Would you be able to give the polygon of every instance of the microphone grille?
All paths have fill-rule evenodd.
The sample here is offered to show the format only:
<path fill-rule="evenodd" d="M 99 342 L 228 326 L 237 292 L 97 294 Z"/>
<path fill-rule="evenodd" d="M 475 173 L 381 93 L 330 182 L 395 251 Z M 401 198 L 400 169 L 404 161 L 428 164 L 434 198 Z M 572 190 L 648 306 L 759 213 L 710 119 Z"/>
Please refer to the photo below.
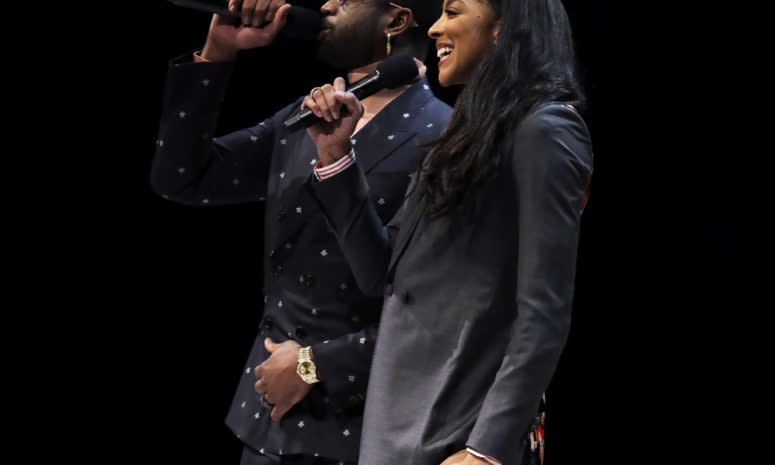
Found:
<path fill-rule="evenodd" d="M 419 71 L 416 63 L 412 55 L 407 52 L 400 52 L 389 56 L 377 66 L 382 81 L 386 89 L 394 89 L 410 83 L 418 77 Z"/>

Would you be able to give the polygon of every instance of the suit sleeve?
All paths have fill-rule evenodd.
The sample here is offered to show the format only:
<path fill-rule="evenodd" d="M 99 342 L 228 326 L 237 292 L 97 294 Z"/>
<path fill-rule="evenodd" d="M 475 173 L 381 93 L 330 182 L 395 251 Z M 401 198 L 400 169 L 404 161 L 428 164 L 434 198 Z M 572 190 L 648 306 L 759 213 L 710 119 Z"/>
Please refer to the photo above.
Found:
<path fill-rule="evenodd" d="M 592 151 L 586 127 L 576 112 L 562 105 L 550 105 L 527 117 L 515 132 L 511 157 L 511 175 L 514 182 L 518 212 L 518 245 L 516 295 L 517 314 L 502 363 L 488 392 L 468 441 L 468 446 L 507 465 L 520 464 L 526 444 L 515 440 L 524 438 L 534 418 L 541 396 L 551 380 L 569 332 L 582 204 L 592 169 Z"/>
<path fill-rule="evenodd" d="M 339 338 L 329 341 L 312 345 L 312 350 L 321 380 L 321 386 L 327 394 L 330 404 L 339 409 L 351 408 L 363 404 L 365 397 L 373 354 L 377 335 L 377 323 L 365 327 L 359 332 L 347 334 Z"/>
<path fill-rule="evenodd" d="M 369 196 L 369 189 L 366 177 L 356 157 L 355 163 L 336 175 L 323 181 L 318 181 L 314 175 L 310 177 L 309 186 L 337 237 L 338 242 L 359 287 L 365 295 L 382 296 L 394 239 L 400 227 L 400 222 L 406 207 L 406 201 L 386 227 L 383 225 Z"/>
<path fill-rule="evenodd" d="M 369 191 L 365 176 L 356 158 L 356 162 L 330 179 L 319 181 L 312 175 L 309 185 L 337 236 L 338 241 L 359 286 L 366 295 L 382 295 L 392 247 L 393 238 L 398 231 L 405 205 L 401 206 L 387 226 L 383 225 L 369 197 Z M 312 350 L 321 375 L 322 386 L 328 395 L 329 402 L 337 408 L 345 409 L 364 403 L 379 323 L 375 322 L 358 332 L 345 335 L 337 339 L 313 345 Z"/>
<path fill-rule="evenodd" d="M 219 138 L 213 138 L 220 108 L 232 70 L 232 64 L 192 62 L 190 54 L 170 60 L 165 86 L 161 120 L 151 171 L 150 184 L 154 192 L 171 201 L 194 206 L 233 204 L 262 200 L 266 191 L 267 179 L 274 139 L 274 117 L 250 128 L 243 129 Z"/>
<path fill-rule="evenodd" d="M 309 187 L 335 233 L 342 251 L 362 292 L 366 295 L 382 297 L 394 242 L 399 231 L 410 199 L 406 199 L 387 225 L 383 225 L 375 206 L 370 199 L 368 182 L 355 154 L 354 163 L 321 181 L 314 175 L 310 176 Z M 330 342 L 313 345 L 312 350 L 321 374 L 322 383 L 332 404 L 341 408 L 348 408 L 364 401 L 377 334 L 377 322 L 356 333 L 348 334 Z M 443 104 L 433 114 L 432 125 L 423 124 L 418 140 L 423 141 L 435 139 L 446 125 L 451 110 Z M 415 172 L 406 191 L 411 193 L 419 175 Z"/>

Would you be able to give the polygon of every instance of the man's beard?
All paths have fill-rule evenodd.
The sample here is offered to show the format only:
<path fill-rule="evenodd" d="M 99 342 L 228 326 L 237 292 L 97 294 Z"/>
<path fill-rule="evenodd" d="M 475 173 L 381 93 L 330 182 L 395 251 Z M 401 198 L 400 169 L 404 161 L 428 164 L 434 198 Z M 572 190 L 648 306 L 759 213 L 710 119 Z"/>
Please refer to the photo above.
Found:
<path fill-rule="evenodd" d="M 344 33 L 333 38 L 331 32 L 326 39 L 320 42 L 317 52 L 317 58 L 322 62 L 332 67 L 347 70 L 351 70 L 371 63 L 377 61 L 372 54 L 375 49 L 373 37 L 366 37 L 347 31 L 339 31 Z"/>

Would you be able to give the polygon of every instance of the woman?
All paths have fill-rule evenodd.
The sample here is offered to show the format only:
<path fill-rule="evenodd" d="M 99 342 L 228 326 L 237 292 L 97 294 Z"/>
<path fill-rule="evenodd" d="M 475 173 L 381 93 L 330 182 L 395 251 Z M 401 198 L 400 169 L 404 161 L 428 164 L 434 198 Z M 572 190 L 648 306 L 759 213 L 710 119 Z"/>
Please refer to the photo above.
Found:
<path fill-rule="evenodd" d="M 573 45 L 568 19 L 560 0 L 446 0 L 441 18 L 429 31 L 438 48 L 441 85 L 464 85 L 450 124 L 439 139 L 427 145 L 428 156 L 400 211 L 386 229 L 382 229 L 363 174 L 349 141 L 362 112 L 356 97 L 344 91 L 343 79 L 304 101 L 315 113 L 328 112 L 331 101 L 348 107 L 333 123 L 322 123 L 308 129 L 322 160 L 309 184 L 328 216 L 362 290 L 385 297 L 368 391 L 360 458 L 360 465 L 439 465 L 486 463 L 521 464 L 528 460 L 530 444 L 527 434 L 565 344 L 570 324 L 580 217 L 592 168 L 592 151 L 588 130 L 578 112 L 584 99 L 575 74 Z"/>

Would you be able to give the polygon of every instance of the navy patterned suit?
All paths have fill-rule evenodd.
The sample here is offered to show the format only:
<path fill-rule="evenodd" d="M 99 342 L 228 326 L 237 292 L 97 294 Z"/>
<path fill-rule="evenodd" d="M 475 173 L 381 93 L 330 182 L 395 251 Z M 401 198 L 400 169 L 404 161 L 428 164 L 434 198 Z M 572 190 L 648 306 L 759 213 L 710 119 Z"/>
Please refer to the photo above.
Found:
<path fill-rule="evenodd" d="M 171 60 L 168 70 L 160 129 L 151 174 L 151 186 L 156 193 L 172 201 L 197 207 L 265 201 L 264 314 L 225 423 L 250 448 L 274 457 L 300 454 L 353 462 L 357 461 L 366 389 L 383 298 L 364 295 L 359 289 L 331 226 L 310 190 L 308 181 L 318 157 L 316 147 L 305 131 L 287 132 L 282 122 L 300 107 L 300 99 L 257 125 L 218 138 L 211 137 L 232 68 L 230 64 L 194 63 L 190 54 Z M 402 205 L 407 186 L 421 159 L 417 145 L 438 136 L 447 124 L 452 109 L 434 97 L 425 79 L 421 79 L 388 105 L 353 137 L 359 163 L 369 183 L 372 204 L 384 225 L 389 221 Z M 315 384 L 309 395 L 287 413 L 279 423 L 270 419 L 270 411 L 262 407 L 255 391 L 253 369 L 269 356 L 262 343 L 267 336 L 279 343 L 292 338 L 303 346 L 312 346 L 322 383 Z"/>

